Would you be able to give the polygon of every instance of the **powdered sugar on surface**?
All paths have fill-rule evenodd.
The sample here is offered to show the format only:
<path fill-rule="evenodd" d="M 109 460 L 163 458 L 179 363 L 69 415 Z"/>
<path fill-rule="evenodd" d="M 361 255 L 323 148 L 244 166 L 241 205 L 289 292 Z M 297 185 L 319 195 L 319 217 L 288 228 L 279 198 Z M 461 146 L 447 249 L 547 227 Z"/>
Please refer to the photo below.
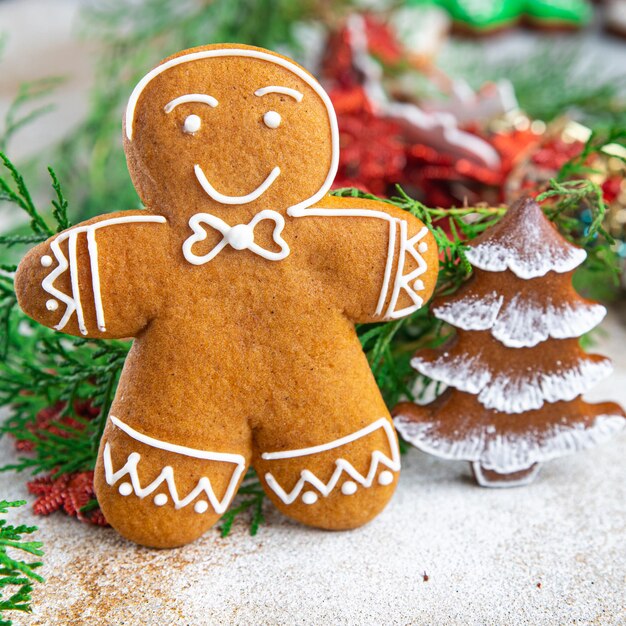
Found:
<path fill-rule="evenodd" d="M 365 528 L 345 533 L 321 532 L 292 523 L 267 507 L 268 524 L 253 538 L 242 523 L 237 523 L 231 536 L 222 540 L 214 530 L 194 544 L 170 551 L 147 550 L 126 542 L 112 530 L 84 526 L 59 514 L 46 518 L 34 517 L 27 509 L 16 511 L 11 520 L 41 526 L 37 538 L 46 542 L 43 572 L 48 583 L 34 587 L 34 614 L 15 616 L 15 626 L 49 626 L 53 624 L 101 624 L 161 626 L 240 624 L 316 625 L 496 624 L 540 626 L 558 624 L 623 624 L 626 607 L 624 576 L 626 569 L 626 437 L 624 433 L 601 447 L 546 464 L 533 485 L 509 490 L 490 490 L 474 486 L 467 463 L 436 459 L 412 448 L 404 457 L 398 492 L 385 512 Z M 626 332 L 612 320 L 607 338 L 596 349 L 613 357 L 617 373 L 594 389 L 592 400 L 617 399 L 626 404 Z M 0 473 L 1 498 L 28 498 L 22 477 Z M 11 459 L 10 441 L 0 440 L 2 458 Z"/>

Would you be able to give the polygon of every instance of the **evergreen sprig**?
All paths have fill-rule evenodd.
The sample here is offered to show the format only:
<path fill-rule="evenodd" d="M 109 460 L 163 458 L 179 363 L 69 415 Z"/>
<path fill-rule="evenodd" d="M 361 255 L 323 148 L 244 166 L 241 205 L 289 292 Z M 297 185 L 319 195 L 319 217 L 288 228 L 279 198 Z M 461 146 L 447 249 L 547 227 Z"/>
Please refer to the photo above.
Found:
<path fill-rule="evenodd" d="M 5 614 L 10 611 L 31 612 L 31 596 L 33 588 L 35 582 L 44 582 L 44 578 L 34 571 L 43 565 L 41 561 L 24 561 L 20 554 L 42 557 L 43 553 L 41 542 L 26 540 L 25 537 L 34 533 L 38 527 L 22 525 L 16 526 L 8 524 L 6 519 L 0 517 L 0 626 L 11 626 L 12 620 Z M 11 501 L 1 500 L 0 505 L 0 516 L 5 516 L 9 509 L 25 505 L 26 501 Z"/>
<path fill-rule="evenodd" d="M 390 322 L 358 325 L 357 330 L 361 343 L 386 403 L 392 408 L 402 397 L 412 398 L 416 373 L 410 366 L 411 355 L 420 347 L 435 347 L 444 340 L 442 323 L 428 312 L 428 308 L 424 306 L 410 316 Z M 355 189 L 342 189 L 332 192 L 337 196 L 370 199 L 386 202 L 411 213 L 424 222 L 434 235 L 440 254 L 439 274 L 434 296 L 447 295 L 456 291 L 471 273 L 471 266 L 465 255 L 467 243 L 496 222 L 505 213 L 505 208 L 481 206 L 445 209 L 428 207 L 407 195 L 401 187 L 397 187 L 398 195 L 389 199 L 382 199 Z"/>
<path fill-rule="evenodd" d="M 59 334 L 34 322 L 18 310 L 13 283 L 13 267 L 7 266 L 0 274 L 0 346 L 3 358 L 0 362 L 0 406 L 12 406 L 11 414 L 0 428 L 0 433 L 11 433 L 16 439 L 33 442 L 34 455 L 20 457 L 16 463 L 5 465 L 1 470 L 29 470 L 35 473 L 55 471 L 60 474 L 93 469 L 100 438 L 129 346 L 128 342 L 116 341 L 87 340 Z M 31 235 L 12 234 L 0 237 L 0 245 L 7 247 L 26 243 L 34 245 L 69 226 L 68 203 L 54 170 L 49 170 L 55 197 L 51 214 L 54 226 L 49 225 L 42 212 L 35 205 L 22 175 L 7 156 L 0 152 L 0 158 L 10 176 L 0 176 L 0 188 L 8 190 L 4 199 L 29 216 Z M 72 428 L 60 423 L 54 424 L 64 435 L 32 431 L 38 411 L 59 404 L 65 406 L 59 418 L 69 415 L 83 428 Z M 86 420 L 75 414 L 74 407 L 77 401 L 87 401 L 101 410 L 94 420 Z"/>
<path fill-rule="evenodd" d="M 385 323 L 358 325 L 357 331 L 375 377 L 388 406 L 393 406 L 403 397 L 414 399 L 415 380 L 419 380 L 418 389 L 424 390 L 431 381 L 417 374 L 410 366 L 411 355 L 419 348 L 438 347 L 448 338 L 449 328 L 428 311 L 425 306 L 408 317 Z M 507 208 L 482 206 L 445 209 L 427 207 L 397 187 L 398 196 L 386 200 L 355 189 L 342 189 L 335 191 L 333 195 L 378 200 L 392 204 L 413 214 L 425 223 L 434 235 L 440 252 L 439 276 L 433 297 L 451 295 L 471 276 L 472 268 L 465 254 L 469 242 L 496 223 L 504 214 Z M 587 259 L 577 274 L 592 273 L 590 284 L 598 284 L 597 274 L 619 281 L 619 262 L 612 247 L 614 242 L 602 225 L 606 210 L 601 187 L 588 179 L 563 181 L 556 179 L 551 181 L 548 190 L 537 198 L 544 203 L 545 213 L 568 239 L 587 250 Z M 590 147 L 587 157 L 593 152 Z"/>
<path fill-rule="evenodd" d="M 220 532 L 222 537 L 228 536 L 232 529 L 233 524 L 237 518 L 247 511 L 251 512 L 249 531 L 252 536 L 256 535 L 261 524 L 265 521 L 263 513 L 263 507 L 265 499 L 265 494 L 261 486 L 257 476 L 253 469 L 249 469 L 238 491 L 236 504 L 226 512 L 221 519 Z"/>
<path fill-rule="evenodd" d="M 17 94 L 10 105 L 5 116 L 5 122 L 3 131 L 0 137 L 0 151 L 6 151 L 10 139 L 21 129 L 36 119 L 49 112 L 55 107 L 49 103 L 32 108 L 33 103 L 48 96 L 65 80 L 61 77 L 49 77 L 42 79 L 20 84 Z"/>

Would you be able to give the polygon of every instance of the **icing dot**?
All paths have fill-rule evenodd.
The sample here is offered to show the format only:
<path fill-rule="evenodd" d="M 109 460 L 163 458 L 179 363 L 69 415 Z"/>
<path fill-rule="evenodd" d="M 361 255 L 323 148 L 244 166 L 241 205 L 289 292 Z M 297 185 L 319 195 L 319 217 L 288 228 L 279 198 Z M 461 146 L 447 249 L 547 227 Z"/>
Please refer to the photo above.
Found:
<path fill-rule="evenodd" d="M 318 499 L 318 497 L 316 493 L 312 491 L 308 491 L 304 493 L 302 497 L 302 501 L 306 504 L 310 505 L 315 503 Z"/>
<path fill-rule="evenodd" d="M 51 256 L 47 255 L 43 255 L 40 260 L 42 266 L 45 267 L 49 267 L 51 266 L 53 261 L 52 260 Z"/>
<path fill-rule="evenodd" d="M 162 506 L 166 504 L 168 500 L 168 498 L 166 494 L 160 493 L 161 494 L 157 494 L 154 498 L 154 502 L 156 506 Z"/>
<path fill-rule="evenodd" d="M 131 494 L 133 490 L 131 483 L 127 482 L 125 482 L 120 485 L 118 489 L 119 493 L 123 496 L 127 496 Z"/>
<path fill-rule="evenodd" d="M 353 495 L 357 490 L 357 486 L 355 482 L 351 481 L 347 481 L 342 485 L 341 490 L 344 495 Z"/>
<path fill-rule="evenodd" d="M 422 280 L 420 279 L 419 279 L 414 282 L 414 288 L 416 291 L 423 290 L 425 289 L 424 284 Z"/>
<path fill-rule="evenodd" d="M 427 251 L 428 250 L 428 246 L 426 242 L 420 242 L 418 245 L 418 251 L 421 253 L 423 253 Z"/>
<path fill-rule="evenodd" d="M 282 120 L 280 114 L 274 111 L 268 111 L 263 115 L 263 120 L 265 124 L 268 128 L 273 129 L 277 128 L 280 124 Z"/>
<path fill-rule="evenodd" d="M 392 472 L 385 470 L 379 475 L 378 480 L 379 484 L 384 485 L 388 485 L 392 483 L 394 478 Z"/>
<path fill-rule="evenodd" d="M 183 126 L 183 131 L 186 133 L 195 133 L 200 129 L 201 125 L 201 118 L 197 115 L 193 114 L 186 117 Z"/>
<path fill-rule="evenodd" d="M 253 230 L 248 224 L 240 224 L 231 228 L 225 236 L 226 241 L 236 250 L 242 250 L 247 248 L 254 242 L 254 235 Z"/>
<path fill-rule="evenodd" d="M 208 509 L 208 504 L 205 500 L 201 500 L 197 502 L 196 502 L 194 506 L 194 511 L 199 514 L 201 514 L 205 513 Z"/>
<path fill-rule="evenodd" d="M 53 311 L 57 310 L 59 305 L 57 301 L 53 299 L 50 299 L 46 301 L 46 306 L 47 310 L 52 311 Z"/>

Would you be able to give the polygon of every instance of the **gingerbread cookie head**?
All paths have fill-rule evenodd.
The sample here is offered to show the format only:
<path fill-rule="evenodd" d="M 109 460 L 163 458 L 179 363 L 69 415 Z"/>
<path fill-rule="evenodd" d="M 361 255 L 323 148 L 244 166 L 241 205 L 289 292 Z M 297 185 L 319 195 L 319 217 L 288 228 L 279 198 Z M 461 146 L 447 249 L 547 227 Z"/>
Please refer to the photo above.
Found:
<path fill-rule="evenodd" d="M 132 179 L 144 203 L 164 213 L 184 211 L 186 218 L 205 207 L 231 207 L 230 214 L 240 205 L 282 211 L 295 206 L 309 206 L 326 194 L 336 173 L 338 154 L 338 135 L 336 117 L 328 95 L 314 78 L 293 61 L 269 51 L 247 46 L 222 44 L 195 48 L 166 59 L 140 81 L 130 97 L 124 120 L 124 138 L 128 164 Z"/>

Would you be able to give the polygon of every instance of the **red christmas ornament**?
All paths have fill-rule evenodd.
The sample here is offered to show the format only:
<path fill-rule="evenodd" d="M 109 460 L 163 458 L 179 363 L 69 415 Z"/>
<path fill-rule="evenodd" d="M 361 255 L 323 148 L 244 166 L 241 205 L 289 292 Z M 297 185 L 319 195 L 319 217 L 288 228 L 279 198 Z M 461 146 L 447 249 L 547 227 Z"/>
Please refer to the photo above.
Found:
<path fill-rule="evenodd" d="M 380 80 L 382 72 L 375 59 L 389 67 L 404 69 L 410 64 L 410 55 L 401 45 L 386 25 L 367 15 L 351 17 L 344 27 L 330 37 L 322 69 L 325 83 L 337 112 L 342 150 L 335 187 L 353 186 L 378 195 L 394 195 L 396 183 L 402 185 L 412 195 L 432 206 L 449 206 L 486 200 L 486 190 L 492 190 L 489 199 L 497 203 L 503 200 L 501 188 L 511 165 L 509 154 L 502 154 L 497 146 L 475 128 L 459 128 L 453 114 L 422 110 L 417 104 L 394 99 L 387 95 Z M 475 93 L 476 107 L 484 104 Z"/>
<path fill-rule="evenodd" d="M 41 476 L 27 483 L 28 491 L 37 497 L 33 505 L 34 514 L 47 515 L 59 510 L 84 522 L 102 526 L 108 525 L 98 506 L 84 513 L 81 509 L 96 499 L 93 484 L 93 471 L 88 471 L 59 474 L 55 471 L 46 476 Z M 27 425 L 27 430 L 38 440 L 45 440 L 48 435 L 67 438 L 72 435 L 66 428 L 83 431 L 87 422 L 99 416 L 100 410 L 88 400 L 75 400 L 74 405 L 74 415 L 62 415 L 68 403 L 59 402 L 38 412 L 33 423 Z M 17 450 L 23 452 L 33 451 L 37 442 L 32 439 L 16 439 L 15 446 Z"/>
<path fill-rule="evenodd" d="M 27 483 L 28 491 L 37 497 L 33 505 L 33 511 L 39 515 L 48 515 L 56 511 L 61 510 L 70 516 L 74 517 L 83 522 L 101 526 L 108 525 L 100 509 L 96 508 L 88 512 L 81 512 L 84 507 L 96 498 L 93 486 L 93 471 L 83 471 L 56 476 L 54 472 L 47 476 L 39 477 Z"/>

